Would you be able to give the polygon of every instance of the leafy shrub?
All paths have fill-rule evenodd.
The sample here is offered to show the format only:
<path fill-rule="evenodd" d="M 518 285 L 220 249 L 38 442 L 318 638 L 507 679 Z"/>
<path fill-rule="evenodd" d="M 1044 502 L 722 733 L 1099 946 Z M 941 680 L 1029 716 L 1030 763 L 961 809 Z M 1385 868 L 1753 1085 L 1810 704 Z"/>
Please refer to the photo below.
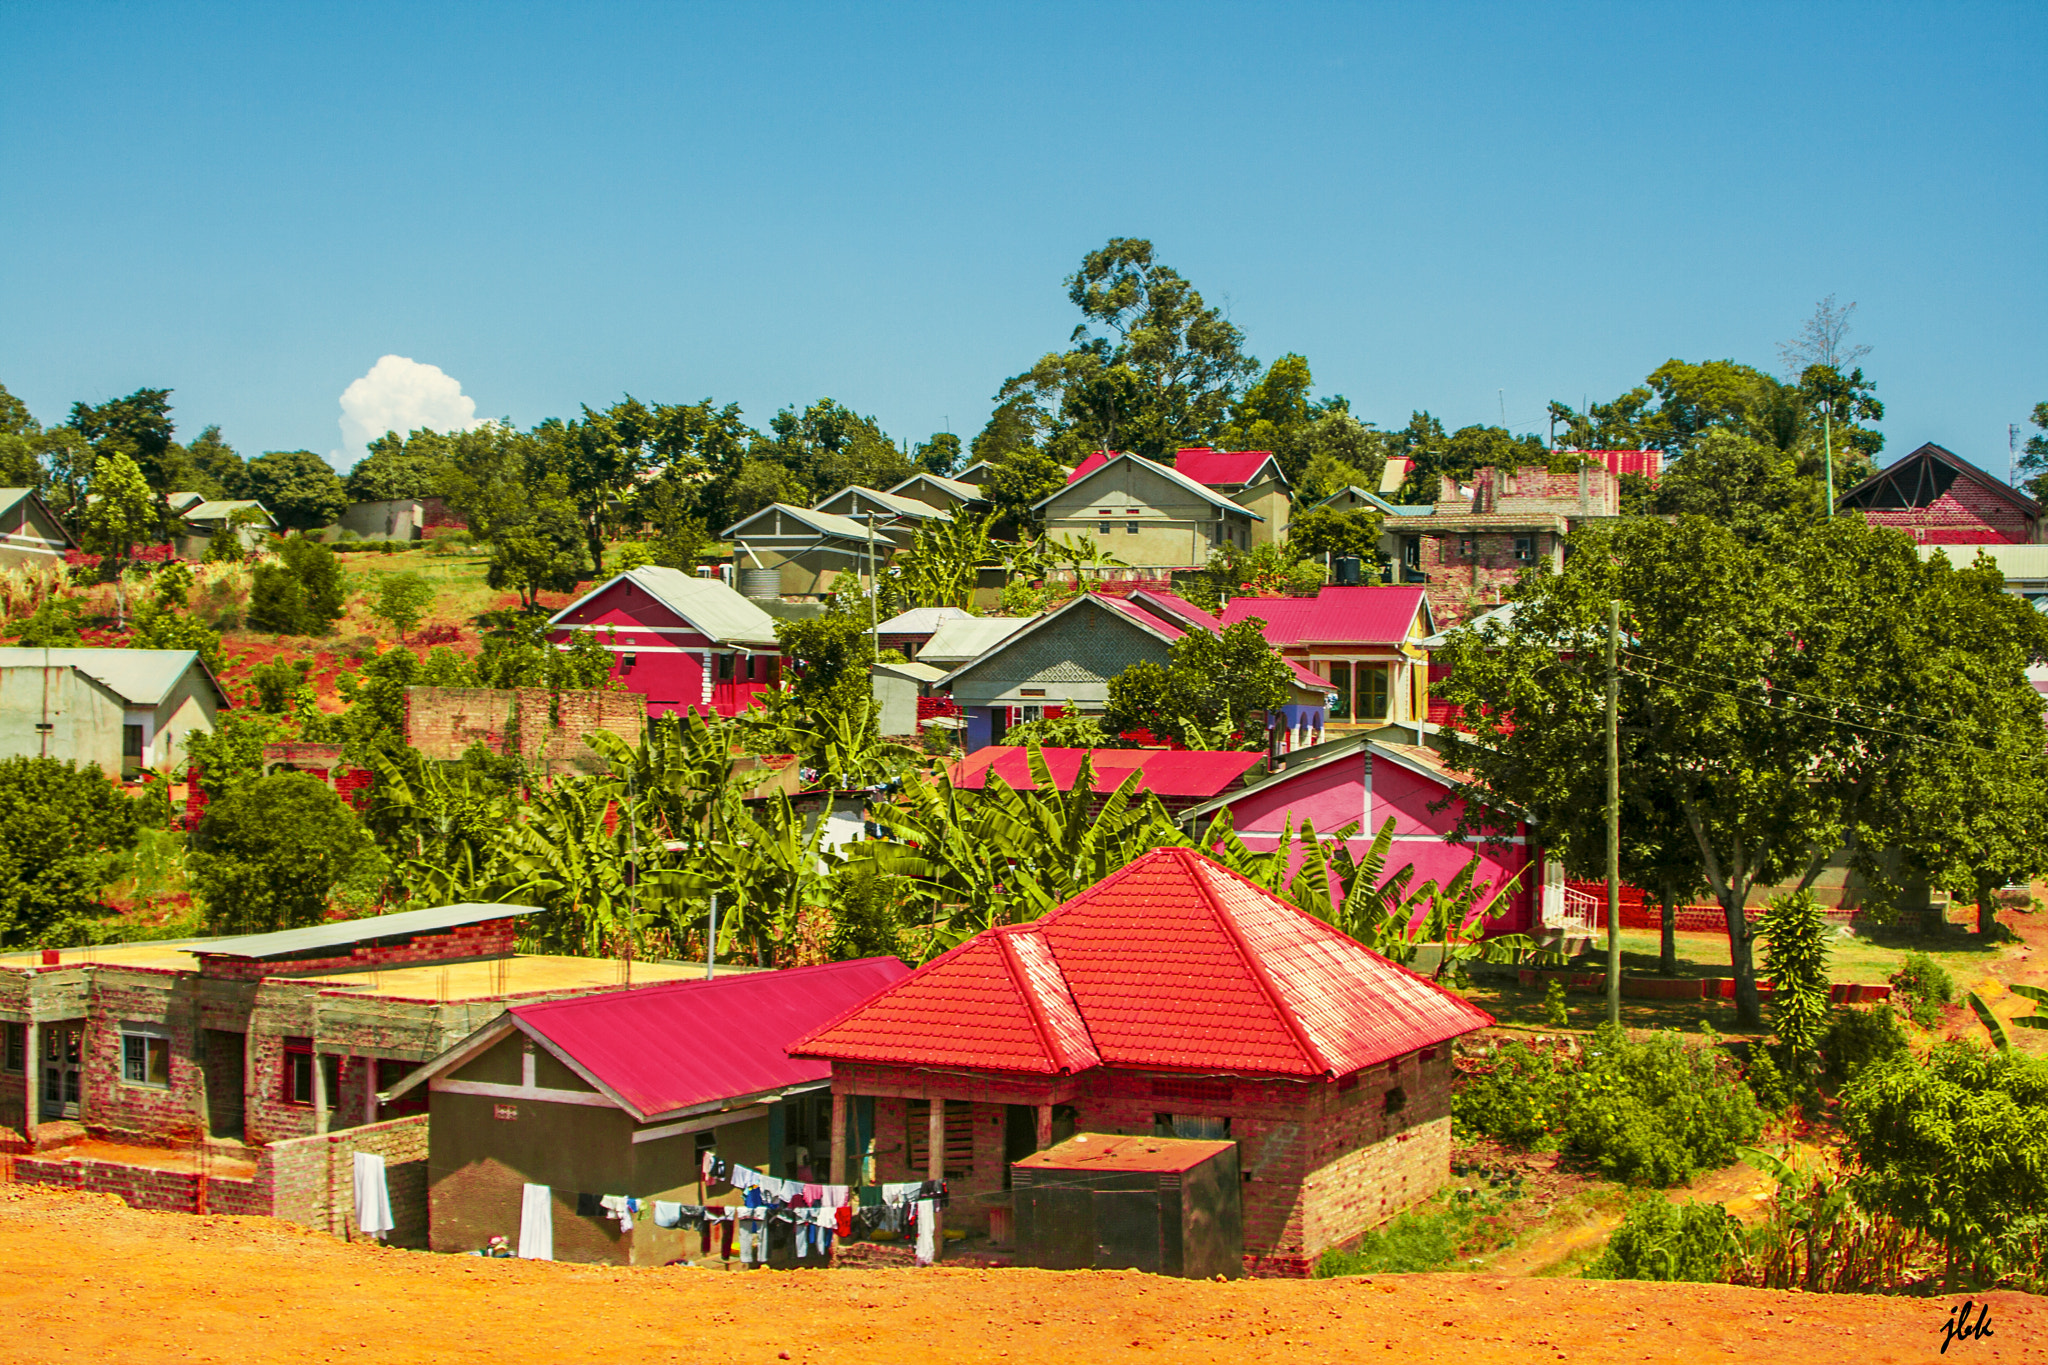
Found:
<path fill-rule="evenodd" d="M 1760 1110 L 1766 1114 L 1781 1114 L 1793 1105 L 1794 1099 L 1792 1091 L 1770 1051 L 1761 1041 L 1750 1043 L 1748 1063 L 1744 1071 L 1744 1078 Z"/>
<path fill-rule="evenodd" d="M 1533 1145 L 1561 1127 L 1573 1076 L 1571 1060 L 1557 1053 L 1537 1050 L 1512 1041 L 1500 1047 L 1486 1062 L 1487 1069 L 1468 1074 L 1453 1091 L 1452 1110 L 1454 1132 L 1462 1139 L 1484 1134 L 1523 1146 Z"/>
<path fill-rule="evenodd" d="M 1553 978 L 1547 983 L 1543 1008 L 1546 1026 L 1558 1029 L 1568 1028 L 1570 1020 L 1566 999 L 1567 989 L 1563 981 Z"/>
<path fill-rule="evenodd" d="M 1831 1009 L 1829 972 L 1829 927 L 1812 893 L 1802 890 L 1772 899 L 1756 928 L 1762 944 L 1763 973 L 1775 984 L 1770 1006 L 1772 1027 L 1786 1048 L 1786 1058 L 1796 1084 L 1803 1088 L 1809 1086 L 1819 1039 L 1826 1030 Z"/>
<path fill-rule="evenodd" d="M 1318 1278 L 1377 1273 L 1416 1273 L 1439 1269 L 1455 1256 L 1459 1238 L 1471 1215 L 1467 1210 L 1451 1208 L 1435 1213 L 1412 1211 L 1399 1215 L 1382 1228 L 1366 1234 L 1355 1252 L 1332 1248 L 1320 1255 L 1313 1274 Z"/>
<path fill-rule="evenodd" d="M 1714 1047 L 1689 1047 L 1671 1030 L 1643 1042 L 1633 1042 L 1610 1023 L 1597 1032 L 1573 1085 L 1565 1126 L 1568 1148 L 1591 1159 L 1611 1178 L 1630 1183 L 1669 1185 L 1687 1181 L 1700 1170 L 1724 1166 L 1736 1160 L 1736 1145 L 1755 1140 L 1763 1120 L 1752 1094 Z"/>
<path fill-rule="evenodd" d="M 0 760 L 0 946 L 12 948 L 89 940 L 103 882 L 103 857 L 133 848 L 139 836 L 139 805 L 93 766 L 38 757 L 17 756 Z"/>
<path fill-rule="evenodd" d="M 206 927 L 211 933 L 261 933 L 318 923 L 326 913 L 329 894 L 352 885 L 365 860 L 375 857 L 375 846 L 345 802 L 317 778 L 294 772 L 258 779 L 211 803 L 195 833 L 191 883 L 204 907 Z"/>
<path fill-rule="evenodd" d="M 1838 1010 L 1828 1031 L 1820 1041 L 1820 1049 L 1825 1061 L 1825 1074 L 1830 1085 L 1839 1087 L 1870 1063 L 1887 1061 L 1908 1052 L 1908 1041 L 1894 1011 L 1884 1005 L 1866 1009 Z"/>
<path fill-rule="evenodd" d="M 1742 1245 L 1738 1221 L 1721 1206 L 1704 1200 L 1678 1205 L 1659 1193 L 1635 1200 L 1601 1256 L 1584 1271 L 1584 1278 L 1704 1282 L 1715 1282 Z"/>
<path fill-rule="evenodd" d="M 1925 953 L 1911 953 L 1889 979 L 1897 995 L 1904 997 L 1905 1008 L 1915 1022 L 1923 1027 L 1933 1027 L 1939 1020 L 1941 1007 L 1952 1002 L 1956 995 L 1955 983 L 1949 972 Z"/>

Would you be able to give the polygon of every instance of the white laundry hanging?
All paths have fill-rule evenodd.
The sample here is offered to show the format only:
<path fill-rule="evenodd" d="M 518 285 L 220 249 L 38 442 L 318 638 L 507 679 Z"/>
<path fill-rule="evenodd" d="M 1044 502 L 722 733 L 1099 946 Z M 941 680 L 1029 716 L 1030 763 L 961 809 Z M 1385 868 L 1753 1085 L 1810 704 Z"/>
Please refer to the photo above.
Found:
<path fill-rule="evenodd" d="M 552 1220 L 553 1212 L 550 1187 L 528 1183 L 524 1185 L 522 1201 L 518 1248 L 518 1256 L 527 1259 L 553 1260 Z"/>
<path fill-rule="evenodd" d="M 395 1227 L 391 1212 L 384 1159 L 381 1155 L 358 1151 L 353 1154 L 353 1180 L 355 1213 L 358 1229 L 363 1233 L 381 1238 Z"/>

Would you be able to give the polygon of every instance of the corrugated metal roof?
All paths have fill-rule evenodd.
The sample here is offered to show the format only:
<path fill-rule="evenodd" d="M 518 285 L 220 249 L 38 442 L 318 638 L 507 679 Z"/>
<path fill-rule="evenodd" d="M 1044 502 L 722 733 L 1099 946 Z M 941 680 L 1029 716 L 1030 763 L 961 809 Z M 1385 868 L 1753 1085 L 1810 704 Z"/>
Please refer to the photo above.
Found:
<path fill-rule="evenodd" d="M 1185 1172 L 1236 1146 L 1234 1142 L 1093 1133 L 1085 1133 L 1011 1164 L 1022 1167 L 1076 1171 Z"/>
<path fill-rule="evenodd" d="M 1223 791 L 1264 758 L 1256 751 L 1196 751 L 1188 750 L 1049 748 L 1042 750 L 1050 774 L 1060 791 L 1072 791 L 1083 757 L 1091 757 L 1096 775 L 1092 790 L 1103 793 L 1113 792 L 1132 771 L 1140 773 L 1139 792 L 1152 791 L 1165 798 L 1206 799 Z M 949 774 L 955 788 L 982 789 L 992 774 L 1014 788 L 1035 787 L 1030 771 L 1028 746 L 985 746 L 952 765 Z"/>
<path fill-rule="evenodd" d="M 1324 586 L 1315 597 L 1265 597 L 1232 599 L 1220 615 L 1227 625 L 1255 616 L 1265 620 L 1264 637 L 1273 645 L 1283 647 L 1310 644 L 1398 644 L 1405 641 L 1426 596 L 1421 585 L 1369 585 L 1365 586 Z"/>
<path fill-rule="evenodd" d="M 297 955 L 313 950 L 441 931 L 457 927 L 540 912 L 537 907 L 508 904 L 462 903 L 414 911 L 322 924 L 294 930 L 214 940 L 193 949 L 194 953 L 256 959 L 268 959 Z"/>
<path fill-rule="evenodd" d="M 954 606 L 912 608 L 880 623 L 875 629 L 878 635 L 917 634 L 931 634 L 947 621 L 978 619 L 970 612 Z"/>
<path fill-rule="evenodd" d="M 815 532 L 864 541 L 868 538 L 868 528 L 864 523 L 836 514 L 777 502 L 770 504 L 746 519 L 724 530 L 721 535 L 728 539 L 775 534 L 764 532 L 749 532 L 746 528 L 754 522 L 779 512 Z"/>
<path fill-rule="evenodd" d="M 266 518 L 275 521 L 267 510 L 256 500 L 222 500 L 203 502 L 187 509 L 180 514 L 183 519 L 193 521 L 224 521 L 235 512 L 243 509 L 252 508 L 263 511 Z"/>
<path fill-rule="evenodd" d="M 899 663 L 882 661 L 871 665 L 873 670 L 893 673 L 923 683 L 935 682 L 947 675 L 947 670 L 915 661 Z"/>
<path fill-rule="evenodd" d="M 843 1060 L 1056 1074 L 1062 1066 L 1030 1011 L 1015 956 L 996 950 L 999 934 L 1041 938 L 1101 1064 L 1126 1068 L 1309 1077 L 1340 1076 L 1468 1033 L 1493 1022 L 1485 1012 L 1375 953 L 1189 849 L 1153 850 L 1036 922 L 982 933 L 791 1048 L 792 1053 Z"/>
<path fill-rule="evenodd" d="M 1280 474 L 1272 451 L 1221 451 L 1208 448 L 1184 448 L 1176 452 L 1174 469 L 1204 485 L 1241 485 L 1250 483 L 1263 467 L 1270 463 L 1275 464 L 1275 473 Z"/>
<path fill-rule="evenodd" d="M 1967 568 L 1982 553 L 1996 564 L 2001 573 L 2010 580 L 2035 580 L 2048 579 L 2048 544 L 2000 544 L 1961 544 L 1945 545 L 1923 544 L 1917 547 L 1923 560 L 1931 559 L 1935 554 L 1944 554 L 1955 568 Z"/>
<path fill-rule="evenodd" d="M 899 515 L 922 519 L 948 516 L 947 511 L 917 499 L 853 484 L 841 489 L 816 503 L 813 510 L 828 511 L 827 504 L 850 498 L 855 501 L 864 497 Z M 842 514 L 857 519 L 866 517 L 864 512 Z"/>
<path fill-rule="evenodd" d="M 566 606 L 549 619 L 553 627 L 622 581 L 629 580 L 714 642 L 775 645 L 774 619 L 752 602 L 719 580 L 698 577 L 670 567 L 644 566 L 620 574 Z"/>
<path fill-rule="evenodd" d="M 1085 594 L 1073 600 L 1077 603 L 1089 599 L 1135 622 L 1170 641 L 1181 639 L 1187 632 L 1183 626 L 1162 615 L 1155 615 L 1129 599 L 1098 594 Z"/>
<path fill-rule="evenodd" d="M 134 707 L 157 706 L 179 683 L 186 673 L 196 667 L 211 684 L 212 678 L 195 651 L 98 648 L 36 648 L 0 647 L 0 668 L 41 667 L 72 667 L 103 684 Z"/>
<path fill-rule="evenodd" d="M 906 977 L 910 970 L 895 958 L 868 958 L 816 966 L 668 984 L 515 1007 L 509 1013 L 642 1119 L 696 1106 L 827 1079 L 829 1064 L 789 1056 L 789 1044 Z"/>
<path fill-rule="evenodd" d="M 963 664 L 974 659 L 1029 625 L 1036 617 L 980 617 L 943 622 L 919 651 L 920 658 L 947 664 Z"/>
<path fill-rule="evenodd" d="M 1166 618 L 1185 628 L 1198 627 L 1220 634 L 1225 624 L 1213 614 L 1172 592 L 1151 588 L 1141 588 L 1132 591 L 1130 599 L 1157 614 L 1162 611 L 1166 613 Z"/>
<path fill-rule="evenodd" d="M 964 501 L 982 501 L 982 492 L 976 485 L 928 472 L 921 472 L 907 478 L 887 491 L 892 494 L 901 494 L 902 489 L 920 481 L 927 482 Z"/>

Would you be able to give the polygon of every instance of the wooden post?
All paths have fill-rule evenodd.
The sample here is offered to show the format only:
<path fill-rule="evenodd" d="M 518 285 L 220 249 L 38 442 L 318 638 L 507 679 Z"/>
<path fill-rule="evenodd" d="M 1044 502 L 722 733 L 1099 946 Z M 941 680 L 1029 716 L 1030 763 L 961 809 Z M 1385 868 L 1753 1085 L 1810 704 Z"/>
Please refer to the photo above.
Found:
<path fill-rule="evenodd" d="M 1036 1107 L 1036 1150 L 1041 1151 L 1049 1149 L 1053 1144 L 1053 1107 L 1050 1103 Z"/>
<path fill-rule="evenodd" d="M 847 1177 L 848 1158 L 847 1143 L 847 1130 L 849 1097 L 835 1090 L 832 1096 L 830 1184 L 842 1186 L 850 1183 Z"/>
<path fill-rule="evenodd" d="M 363 1089 L 364 1095 L 364 1108 L 362 1122 L 366 1124 L 377 1122 L 379 1118 L 377 1079 L 378 1069 L 375 1057 L 363 1057 L 364 1075 Z"/>
<path fill-rule="evenodd" d="M 927 1180 L 935 1181 L 944 1180 L 945 1138 L 945 1100 L 937 1098 L 929 1099 Z"/>
<path fill-rule="evenodd" d="M 24 1140 L 32 1152 L 36 1144 L 36 1135 L 40 1114 L 40 1090 L 42 1075 L 41 1039 L 39 1024 L 32 1020 L 25 1024 L 25 1107 L 23 1125 Z"/>

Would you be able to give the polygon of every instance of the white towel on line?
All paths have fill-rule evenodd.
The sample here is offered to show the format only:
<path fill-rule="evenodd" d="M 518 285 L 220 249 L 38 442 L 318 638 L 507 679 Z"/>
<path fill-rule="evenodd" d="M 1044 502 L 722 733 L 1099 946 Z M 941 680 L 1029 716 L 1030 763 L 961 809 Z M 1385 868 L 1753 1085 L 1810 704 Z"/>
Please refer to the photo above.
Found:
<path fill-rule="evenodd" d="M 395 1227 L 390 1206 L 384 1158 L 377 1154 L 358 1151 L 353 1154 L 353 1176 L 355 1216 L 360 1231 L 380 1238 Z"/>
<path fill-rule="evenodd" d="M 552 1233 L 552 1200 L 549 1186 L 524 1184 L 517 1255 L 523 1259 L 553 1260 Z"/>

